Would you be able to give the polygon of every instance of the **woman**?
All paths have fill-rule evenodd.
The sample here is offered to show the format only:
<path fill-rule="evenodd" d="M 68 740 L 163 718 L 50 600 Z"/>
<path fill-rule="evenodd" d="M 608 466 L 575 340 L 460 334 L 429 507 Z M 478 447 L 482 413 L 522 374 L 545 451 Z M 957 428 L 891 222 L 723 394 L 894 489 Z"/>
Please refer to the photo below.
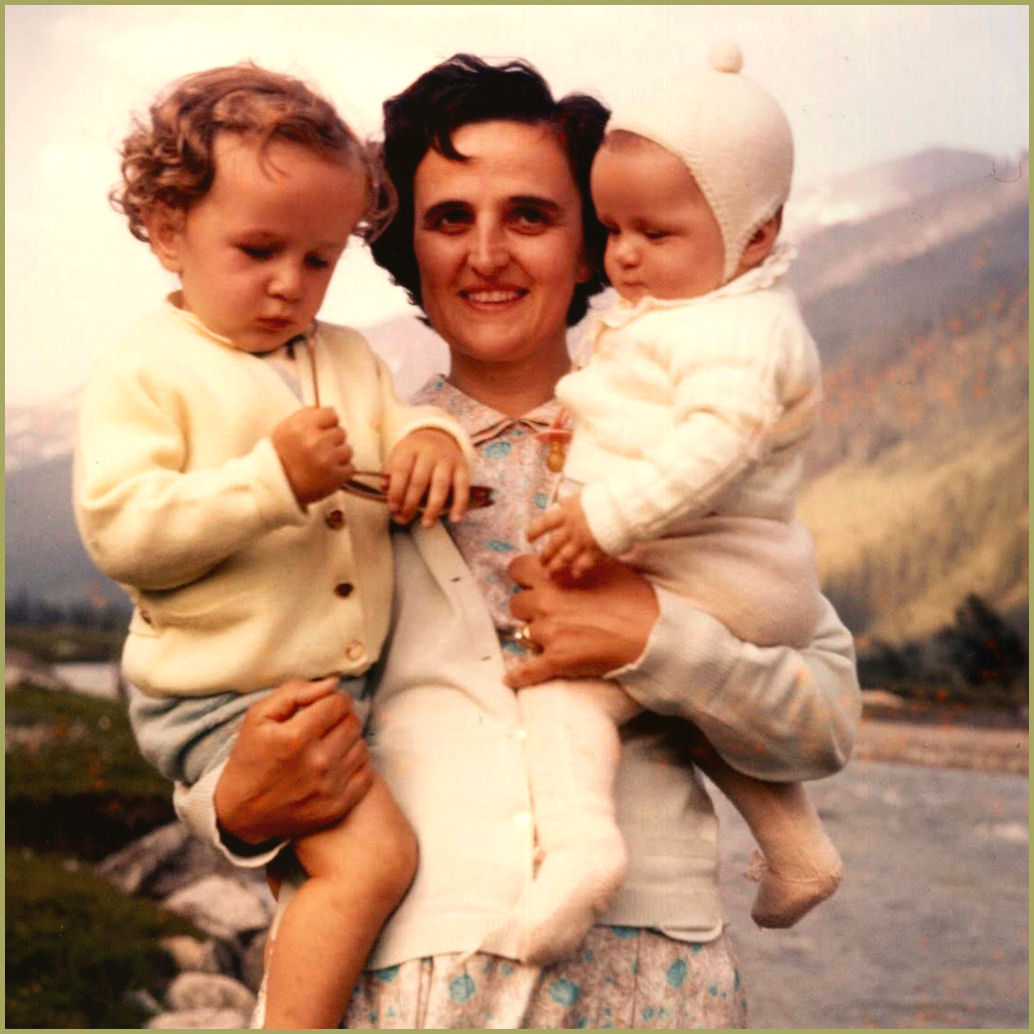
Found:
<path fill-rule="evenodd" d="M 420 393 L 455 413 L 471 433 L 482 459 L 475 479 L 497 485 L 497 505 L 454 529 L 468 567 L 444 526 L 396 534 L 397 593 L 392 640 L 379 676 L 368 738 L 372 759 L 418 832 L 422 861 L 411 891 L 385 928 L 346 1018 L 348 1027 L 744 1027 L 745 1005 L 717 896 L 716 819 L 689 758 L 691 720 L 735 767 L 767 779 L 805 779 L 830 774 L 846 763 L 859 706 L 850 637 L 829 606 L 809 649 L 758 648 L 736 641 L 720 624 L 613 563 L 574 590 L 548 583 L 533 557 L 515 560 L 510 572 L 524 588 L 507 616 L 508 587 L 491 557 L 512 557 L 546 479 L 545 447 L 533 435 L 556 417 L 552 386 L 569 367 L 565 334 L 598 287 L 599 242 L 587 194 L 588 171 L 607 111 L 586 96 L 554 102 L 540 76 L 521 62 L 495 68 L 461 55 L 429 71 L 385 106 L 385 157 L 400 199 L 399 216 L 373 251 L 450 346 L 451 370 Z M 510 673 L 517 685 L 556 675 L 615 675 L 648 712 L 625 727 L 617 791 L 619 821 L 631 856 L 628 881 L 573 958 L 545 970 L 515 964 L 508 911 L 534 873 L 534 830 L 515 694 L 504 682 L 513 641 L 530 638 L 539 651 Z M 324 696 L 310 706 L 307 686 L 292 681 L 250 709 L 226 767 L 176 797 L 181 816 L 195 829 L 256 865 L 272 859 L 282 840 L 345 815 L 368 783 L 368 767 L 347 700 Z"/>

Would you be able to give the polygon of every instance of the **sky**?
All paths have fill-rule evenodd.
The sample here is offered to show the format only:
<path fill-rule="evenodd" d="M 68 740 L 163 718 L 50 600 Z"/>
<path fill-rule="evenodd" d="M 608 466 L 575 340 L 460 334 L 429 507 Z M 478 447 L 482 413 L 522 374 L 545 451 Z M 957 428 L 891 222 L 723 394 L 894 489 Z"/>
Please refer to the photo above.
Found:
<path fill-rule="evenodd" d="M 1028 146 L 1028 7 L 1022 6 L 397 5 L 87 6 L 6 5 L 5 394 L 7 406 L 48 400 L 75 390 L 133 317 L 154 307 L 175 285 L 105 200 L 117 176 L 117 149 L 134 111 L 144 111 L 159 90 L 178 75 L 246 59 L 299 76 L 327 95 L 359 132 L 377 135 L 381 103 L 438 61 L 462 50 L 490 58 L 524 57 L 539 68 L 557 95 L 577 89 L 612 103 L 672 81 L 682 64 L 702 60 L 712 41 L 735 40 L 744 51 L 744 70 L 779 97 L 795 130 L 798 187 L 933 146 L 952 146 L 1012 157 Z M 408 311 L 405 299 L 356 242 L 342 259 L 321 313 L 322 318 L 363 328 Z"/>

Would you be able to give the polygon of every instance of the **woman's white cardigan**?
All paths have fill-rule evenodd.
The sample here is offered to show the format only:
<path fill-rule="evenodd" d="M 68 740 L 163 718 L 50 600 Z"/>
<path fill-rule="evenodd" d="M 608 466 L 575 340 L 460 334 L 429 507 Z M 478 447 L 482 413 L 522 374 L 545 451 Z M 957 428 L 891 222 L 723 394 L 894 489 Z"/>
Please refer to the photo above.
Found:
<path fill-rule="evenodd" d="M 503 666 L 496 633 L 478 587 L 443 526 L 395 534 L 396 590 L 393 630 L 380 668 L 369 733 L 372 758 L 415 828 L 420 842 L 420 867 L 411 890 L 383 931 L 368 965 L 374 969 L 417 957 L 483 948 L 513 957 L 514 939 L 504 920 L 533 871 L 533 826 L 523 742 L 514 693 L 502 683 Z M 625 726 L 617 789 L 618 818 L 630 855 L 629 875 L 601 923 L 657 928 L 678 939 L 706 941 L 718 935 L 723 924 L 717 886 L 717 824 L 711 803 L 691 764 L 684 718 L 694 721 L 729 762 L 746 773 L 776 781 L 814 779 L 834 773 L 846 763 L 856 735 L 860 704 L 851 637 L 827 602 L 813 643 L 802 652 L 785 647 L 760 648 L 735 639 L 721 624 L 665 590 L 657 590 L 662 613 L 638 663 L 611 673 L 649 712 Z M 212 797 L 222 769 L 215 769 L 191 788 L 178 786 L 174 803 L 188 827 L 242 864 L 263 865 L 278 848 L 245 858 L 233 856 L 219 840 Z"/>

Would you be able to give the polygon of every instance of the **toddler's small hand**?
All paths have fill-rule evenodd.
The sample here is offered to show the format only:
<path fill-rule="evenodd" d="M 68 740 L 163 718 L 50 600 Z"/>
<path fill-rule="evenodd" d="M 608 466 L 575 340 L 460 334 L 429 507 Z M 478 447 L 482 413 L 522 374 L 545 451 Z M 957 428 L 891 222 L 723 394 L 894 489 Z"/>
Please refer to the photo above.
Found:
<path fill-rule="evenodd" d="M 606 556 L 596 543 L 584 514 L 579 495 L 566 498 L 553 505 L 528 528 L 528 541 L 534 541 L 544 535 L 549 535 L 540 552 L 540 560 L 548 575 L 554 579 L 566 573 L 575 579 L 581 578 L 599 564 Z"/>
<path fill-rule="evenodd" d="M 344 430 L 340 425 L 336 411 L 331 407 L 304 407 L 289 416 L 274 428 L 271 439 L 298 502 L 302 507 L 324 498 L 342 487 L 353 475 L 352 450 Z"/>
<path fill-rule="evenodd" d="M 388 505 L 394 519 L 400 523 L 408 523 L 422 506 L 421 526 L 431 527 L 446 508 L 451 522 L 455 523 L 462 519 L 468 508 L 470 485 L 470 476 L 468 462 L 456 440 L 444 431 L 432 428 L 425 428 L 410 433 L 395 446 L 388 459 L 385 470 L 388 480 Z"/>

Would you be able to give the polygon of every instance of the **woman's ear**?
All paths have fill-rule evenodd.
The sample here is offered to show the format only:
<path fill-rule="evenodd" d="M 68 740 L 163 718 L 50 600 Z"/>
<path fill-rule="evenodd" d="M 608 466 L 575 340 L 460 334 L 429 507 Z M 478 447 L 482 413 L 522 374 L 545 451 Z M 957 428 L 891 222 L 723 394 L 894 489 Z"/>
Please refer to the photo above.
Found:
<path fill-rule="evenodd" d="M 781 206 L 778 211 L 761 225 L 752 235 L 743 251 L 738 269 L 735 275 L 739 275 L 761 264 L 770 253 L 774 245 L 781 227 L 782 211 Z"/>
<path fill-rule="evenodd" d="M 151 249 L 165 269 L 178 275 L 182 270 L 181 252 L 186 213 L 181 209 L 176 209 L 163 205 L 158 205 L 144 217 Z"/>

